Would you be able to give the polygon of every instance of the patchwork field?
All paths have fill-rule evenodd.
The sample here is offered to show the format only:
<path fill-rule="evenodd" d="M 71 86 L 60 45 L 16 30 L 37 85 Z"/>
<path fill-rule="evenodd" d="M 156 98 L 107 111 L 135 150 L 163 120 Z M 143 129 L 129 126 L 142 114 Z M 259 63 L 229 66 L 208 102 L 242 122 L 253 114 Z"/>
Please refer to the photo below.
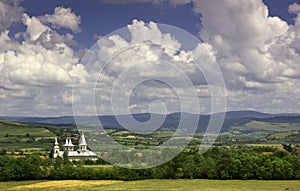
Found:
<path fill-rule="evenodd" d="M 300 181 L 264 181 L 250 180 L 246 181 L 236 180 L 151 180 L 129 181 L 103 180 L 83 181 L 85 180 L 65 180 L 61 181 L 32 181 L 10 182 L 0 182 L 0 190 L 33 190 L 31 191 L 40 190 L 64 190 L 68 191 L 81 190 L 127 190 L 151 190 L 155 191 L 170 190 L 174 190 L 181 191 L 179 190 L 200 191 L 265 191 L 269 190 L 276 191 L 290 190 L 299 191 L 300 189 Z"/>
<path fill-rule="evenodd" d="M 11 122 L 9 121 L 4 121 L 0 120 L 0 136 L 7 137 L 20 135 L 22 136 L 27 134 L 27 136 L 46 137 L 51 137 L 55 136 L 53 133 L 46 129 L 42 127 L 39 127 L 22 123 Z"/>
<path fill-rule="evenodd" d="M 37 125 L 32 125 L 21 123 L 13 122 L 2 120 L 0 120 L 0 150 L 3 149 L 7 151 L 7 154 L 14 153 L 18 153 L 22 150 L 25 154 L 43 150 L 47 149 L 48 151 L 52 144 L 53 140 L 56 135 L 52 132 L 45 128 Z"/>
<path fill-rule="evenodd" d="M 238 126 L 234 126 L 230 128 L 231 130 L 236 131 L 266 131 L 281 132 L 285 132 L 296 131 L 300 129 L 300 127 L 298 123 L 276 123 L 264 122 L 256 121 L 252 121 L 245 124 L 246 125 Z"/>

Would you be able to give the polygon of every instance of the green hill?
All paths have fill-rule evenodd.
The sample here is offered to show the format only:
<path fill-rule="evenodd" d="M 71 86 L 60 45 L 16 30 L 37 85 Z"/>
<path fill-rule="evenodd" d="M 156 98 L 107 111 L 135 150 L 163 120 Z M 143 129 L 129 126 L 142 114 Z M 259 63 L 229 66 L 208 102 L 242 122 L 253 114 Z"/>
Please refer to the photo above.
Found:
<path fill-rule="evenodd" d="M 15 122 L 0 120 L 0 148 L 1 154 L 18 154 L 22 153 L 25 154 L 29 154 L 35 153 L 44 154 L 50 151 L 52 145 L 53 140 L 56 135 L 52 132 L 46 127 L 43 127 L 38 125 L 34 125 Z"/>
<path fill-rule="evenodd" d="M 236 135 L 242 136 L 246 136 L 252 138 L 252 140 L 260 140 L 264 142 L 271 143 L 286 143 L 299 144 L 300 130 L 300 123 L 275 122 L 266 122 L 253 120 L 243 125 L 233 126 L 229 128 L 230 132 Z"/>
<path fill-rule="evenodd" d="M 239 131 L 243 133 L 249 132 L 256 132 L 260 131 L 271 132 L 287 132 L 300 130 L 300 124 L 298 123 L 284 123 L 266 122 L 252 120 L 244 125 L 230 127 L 230 130 L 237 131 Z"/>

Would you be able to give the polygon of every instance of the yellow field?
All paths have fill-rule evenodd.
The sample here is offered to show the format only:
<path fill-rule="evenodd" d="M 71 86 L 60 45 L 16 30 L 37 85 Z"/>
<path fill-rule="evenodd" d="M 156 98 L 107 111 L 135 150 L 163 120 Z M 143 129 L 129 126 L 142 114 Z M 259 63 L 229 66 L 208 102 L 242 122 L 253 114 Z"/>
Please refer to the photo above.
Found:
<path fill-rule="evenodd" d="M 62 180 L 58 181 L 41 181 L 43 182 L 28 181 L 29 184 L 26 184 L 28 182 L 26 181 L 22 182 L 25 183 L 26 185 L 17 185 L 10 187 L 3 188 L 3 190 L 41 190 L 39 189 L 48 190 L 85 190 L 84 187 L 91 188 L 110 184 L 119 183 L 123 181 L 109 180 L 99 180 L 95 181 L 89 180 L 90 181 L 80 180 Z"/>
<path fill-rule="evenodd" d="M 83 180 L 64 180 L 60 181 L 32 181 L 10 182 L 0 182 L 0 190 L 30 190 L 34 191 L 39 190 L 65 190 L 63 191 L 85 190 L 89 191 L 90 190 L 133 190 L 137 191 L 139 190 L 143 191 L 144 190 L 163 191 L 167 190 L 186 191 L 269 191 L 281 191 L 285 190 L 300 191 L 300 181 L 266 181 L 250 180 L 246 181 L 238 180 L 151 180 L 129 181 L 103 180 L 91 180 L 87 181 Z"/>

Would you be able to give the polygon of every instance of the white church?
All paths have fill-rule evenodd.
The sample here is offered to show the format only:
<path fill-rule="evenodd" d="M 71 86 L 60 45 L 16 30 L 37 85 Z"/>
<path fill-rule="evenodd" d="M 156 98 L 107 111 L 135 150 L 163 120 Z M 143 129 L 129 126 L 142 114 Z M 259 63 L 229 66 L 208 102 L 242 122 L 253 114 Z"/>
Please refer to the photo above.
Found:
<path fill-rule="evenodd" d="M 97 155 L 93 152 L 89 150 L 88 151 L 87 145 L 84 134 L 83 132 L 80 139 L 79 148 L 77 151 L 74 151 L 74 146 L 72 143 L 71 137 L 67 137 L 65 144 L 63 146 L 64 150 L 62 151 L 59 150 L 59 145 L 57 141 L 57 138 L 55 138 L 55 141 L 53 151 L 53 158 L 55 158 L 59 157 L 63 158 L 64 154 L 67 155 L 69 160 L 74 161 L 93 160 L 97 160 Z"/>

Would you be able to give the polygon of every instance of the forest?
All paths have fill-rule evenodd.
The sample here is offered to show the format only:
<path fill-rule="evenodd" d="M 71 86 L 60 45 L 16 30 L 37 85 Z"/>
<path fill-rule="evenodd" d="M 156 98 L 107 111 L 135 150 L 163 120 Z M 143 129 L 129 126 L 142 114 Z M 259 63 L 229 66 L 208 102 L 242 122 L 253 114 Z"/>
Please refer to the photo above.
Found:
<path fill-rule="evenodd" d="M 4 155 L 0 157 L 0 181 L 25 180 L 67 180 L 71 179 L 92 180 L 130 180 L 153 179 L 235 179 L 248 180 L 252 179 L 263 180 L 300 180 L 300 155 L 296 153 L 292 153 L 288 152 L 284 149 L 271 152 L 264 152 L 274 149 L 265 147 L 258 150 L 254 147 L 236 146 L 238 147 L 213 147 L 203 154 L 199 154 L 196 147 L 187 148 L 177 156 L 170 161 L 162 165 L 153 168 L 145 169 L 129 169 L 111 165 L 100 158 L 96 161 L 76 161 L 72 162 L 65 158 L 60 158 L 54 159 L 32 155 L 24 157 L 16 157 Z M 291 145 L 285 145 L 288 149 Z"/>

